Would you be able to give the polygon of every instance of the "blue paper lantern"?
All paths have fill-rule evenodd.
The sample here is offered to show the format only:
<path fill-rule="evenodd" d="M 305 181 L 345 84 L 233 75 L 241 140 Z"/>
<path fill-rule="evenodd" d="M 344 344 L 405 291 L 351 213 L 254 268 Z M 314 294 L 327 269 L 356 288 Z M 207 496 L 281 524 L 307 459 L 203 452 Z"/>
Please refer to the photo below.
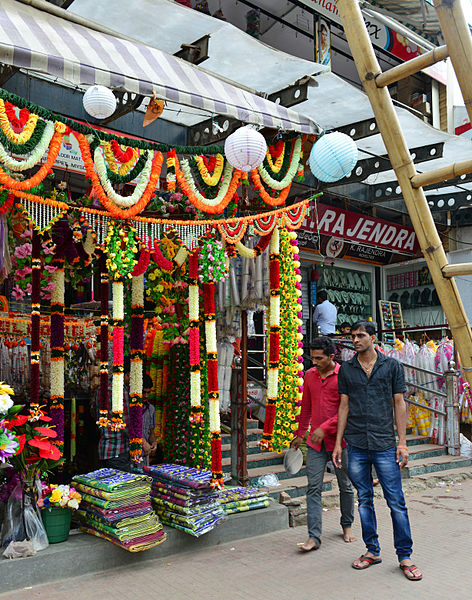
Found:
<path fill-rule="evenodd" d="M 354 140 L 345 134 L 338 132 L 334 132 L 322 136 L 317 140 L 312 149 L 309 159 L 310 168 L 315 177 L 319 180 L 328 183 L 338 181 L 350 173 L 355 166 L 358 160 L 358 149 Z"/>

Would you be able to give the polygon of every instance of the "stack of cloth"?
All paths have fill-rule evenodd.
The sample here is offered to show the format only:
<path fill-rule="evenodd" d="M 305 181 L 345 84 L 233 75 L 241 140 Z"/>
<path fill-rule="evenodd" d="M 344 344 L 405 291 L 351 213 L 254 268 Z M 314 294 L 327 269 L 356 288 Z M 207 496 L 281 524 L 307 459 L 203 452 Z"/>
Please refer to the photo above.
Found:
<path fill-rule="evenodd" d="M 77 512 L 82 530 L 95 536 L 103 538 L 131 552 L 136 552 L 149 549 L 165 541 L 166 537 L 162 526 L 152 508 L 150 501 L 150 480 L 146 475 L 129 473 L 113 469 L 104 468 L 84 475 L 78 475 L 74 477 L 73 484 L 83 497 Z"/>
<path fill-rule="evenodd" d="M 151 498 L 154 508 L 162 522 L 195 537 L 198 537 L 212 530 L 225 519 L 225 514 L 219 502 L 218 494 L 211 486 L 212 472 L 173 464 L 165 464 L 153 466 L 145 466 L 143 471 L 152 477 Z"/>
<path fill-rule="evenodd" d="M 261 489 L 246 487 L 227 487 L 218 492 L 219 501 L 226 515 L 257 509 L 269 507 L 269 499 L 266 492 L 259 490 Z"/>

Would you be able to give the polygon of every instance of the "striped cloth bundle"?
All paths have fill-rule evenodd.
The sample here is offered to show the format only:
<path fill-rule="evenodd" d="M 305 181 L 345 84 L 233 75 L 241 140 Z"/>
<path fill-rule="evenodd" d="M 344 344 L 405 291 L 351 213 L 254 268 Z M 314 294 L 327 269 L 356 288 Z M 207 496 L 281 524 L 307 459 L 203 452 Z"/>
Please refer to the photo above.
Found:
<path fill-rule="evenodd" d="M 131 552 L 137 552 L 151 548 L 165 541 L 166 536 L 161 524 L 152 509 L 150 501 L 150 480 L 146 475 L 133 474 L 111 469 L 101 469 L 84 475 L 78 475 L 73 478 L 73 485 L 81 492 L 83 500 L 77 514 L 83 531 L 107 540 Z"/>
<path fill-rule="evenodd" d="M 195 469 L 179 465 L 164 464 L 166 465 L 144 466 L 144 472 L 152 477 L 151 500 L 155 510 L 162 522 L 195 537 L 199 537 L 213 529 L 225 519 L 224 512 L 219 502 L 218 495 L 211 486 L 212 471 Z"/>
<path fill-rule="evenodd" d="M 231 487 L 226 487 L 218 492 L 219 501 L 223 509 L 227 515 L 261 508 L 265 508 L 269 506 L 269 499 L 266 493 L 257 488 Z"/>

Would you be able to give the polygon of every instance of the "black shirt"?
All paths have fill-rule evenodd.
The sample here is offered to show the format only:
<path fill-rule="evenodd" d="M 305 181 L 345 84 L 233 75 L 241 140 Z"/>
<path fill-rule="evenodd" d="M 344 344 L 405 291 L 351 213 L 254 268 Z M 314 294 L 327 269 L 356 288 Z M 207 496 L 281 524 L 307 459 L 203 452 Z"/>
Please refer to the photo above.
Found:
<path fill-rule="evenodd" d="M 396 359 L 388 357 L 377 351 L 378 357 L 369 379 L 358 361 L 357 354 L 351 359 L 341 365 L 338 375 L 338 388 L 340 394 L 345 394 L 349 396 L 349 412 L 344 437 L 348 444 L 363 449 L 378 451 L 389 449 L 396 444 L 394 425 L 393 396 L 406 391 L 404 370 L 402 364 Z"/>

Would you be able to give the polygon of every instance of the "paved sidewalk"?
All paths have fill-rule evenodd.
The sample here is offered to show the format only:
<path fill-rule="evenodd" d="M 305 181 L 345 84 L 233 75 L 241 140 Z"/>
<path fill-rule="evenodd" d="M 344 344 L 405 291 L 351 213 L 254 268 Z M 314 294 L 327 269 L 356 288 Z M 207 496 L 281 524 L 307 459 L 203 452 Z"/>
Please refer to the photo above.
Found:
<path fill-rule="evenodd" d="M 324 512 L 324 531 L 322 548 L 302 556 L 296 549 L 297 542 L 305 540 L 306 531 L 303 526 L 200 551 L 147 562 L 137 567 L 100 573 L 0 595 L 1 600 L 89 600 L 94 597 L 103 600 L 189 600 L 314 600 L 318 599 L 341 600 L 441 600 L 445 598 L 469 598 L 471 589 L 470 576 L 472 537 L 472 480 L 467 480 L 459 484 L 431 489 L 407 497 L 412 525 L 415 548 L 414 559 L 425 574 L 422 582 L 408 582 L 398 568 L 392 545 L 392 534 L 388 510 L 383 500 L 376 501 L 381 540 L 383 562 L 360 573 L 352 569 L 349 564 L 365 550 L 361 541 L 345 544 L 340 536 L 339 512 L 335 509 Z M 18 580 L 21 581 L 21 561 L 18 561 Z M 356 520 L 355 533 L 360 536 L 359 524 Z"/>

